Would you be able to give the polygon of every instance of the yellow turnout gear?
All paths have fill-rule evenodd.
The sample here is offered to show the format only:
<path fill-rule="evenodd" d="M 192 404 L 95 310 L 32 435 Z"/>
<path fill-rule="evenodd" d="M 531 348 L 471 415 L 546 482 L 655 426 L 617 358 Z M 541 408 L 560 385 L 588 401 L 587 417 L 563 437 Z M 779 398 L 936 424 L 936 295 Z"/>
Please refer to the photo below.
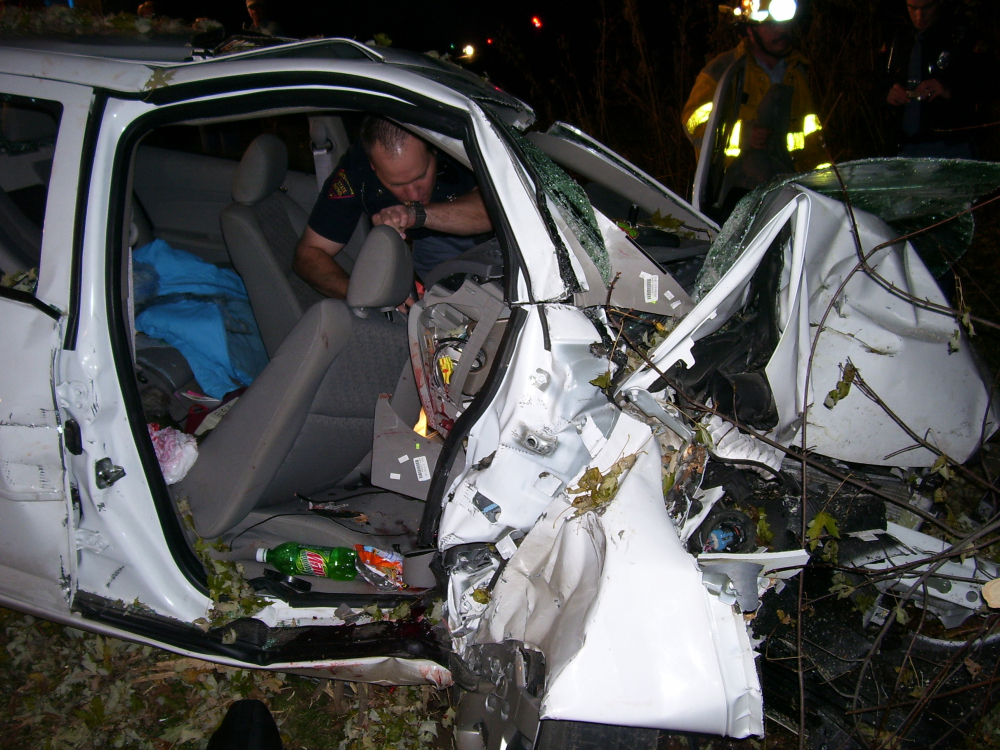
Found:
<path fill-rule="evenodd" d="M 688 100 L 682 112 L 682 124 L 696 151 L 696 158 L 700 155 L 704 133 L 713 108 L 713 101 L 719 81 L 729 67 L 745 59 L 746 69 L 743 79 L 743 97 L 736 122 L 721 123 L 731 134 L 725 146 L 726 157 L 731 160 L 739 156 L 748 145 L 758 106 L 771 87 L 771 79 L 748 49 L 745 42 L 714 59 L 698 76 Z M 821 125 L 812 100 L 807 79 L 809 62 L 802 54 L 793 51 L 785 59 L 787 66 L 782 83 L 792 88 L 791 113 L 787 136 L 787 149 L 797 171 L 807 171 L 828 160 L 819 138 Z"/>

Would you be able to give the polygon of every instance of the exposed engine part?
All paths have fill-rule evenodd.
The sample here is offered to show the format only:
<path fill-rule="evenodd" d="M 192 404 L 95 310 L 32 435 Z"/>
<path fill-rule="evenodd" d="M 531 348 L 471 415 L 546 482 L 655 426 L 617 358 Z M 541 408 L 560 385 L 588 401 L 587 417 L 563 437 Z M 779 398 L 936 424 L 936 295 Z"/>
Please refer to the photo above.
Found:
<path fill-rule="evenodd" d="M 748 515 L 740 511 L 715 508 L 708 516 L 689 540 L 689 548 L 693 553 L 712 552 L 746 553 L 756 549 L 757 536 L 754 522 Z"/>

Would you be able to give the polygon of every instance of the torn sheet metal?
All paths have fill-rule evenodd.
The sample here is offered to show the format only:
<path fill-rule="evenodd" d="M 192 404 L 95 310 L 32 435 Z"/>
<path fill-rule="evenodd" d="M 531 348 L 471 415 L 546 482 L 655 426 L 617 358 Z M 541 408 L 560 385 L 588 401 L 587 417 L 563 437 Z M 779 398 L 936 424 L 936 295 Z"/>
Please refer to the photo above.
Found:
<path fill-rule="evenodd" d="M 532 319 L 526 323 L 507 377 L 493 404 L 471 431 L 468 440 L 468 469 L 450 490 L 439 530 L 439 546 L 443 551 L 454 545 L 470 542 L 494 542 L 512 528 L 527 532 L 552 499 L 591 459 L 591 450 L 604 439 L 620 412 L 591 381 L 607 370 L 607 360 L 591 354 L 591 345 L 599 338 L 591 322 L 579 309 L 562 305 L 546 305 L 546 320 L 551 337 L 551 352 L 544 349 L 542 322 L 536 308 L 531 311 Z"/>
<path fill-rule="evenodd" d="M 543 718 L 666 728 L 741 737 L 762 733 L 762 706 L 753 653 L 742 616 L 708 592 L 694 558 L 683 548 L 662 501 L 659 447 L 648 426 L 623 414 L 592 464 L 605 472 L 624 455 L 636 454 L 635 464 L 623 477 L 616 497 L 601 510 L 577 515 L 565 493 L 556 496 L 499 577 L 478 635 L 479 642 L 521 641 L 546 655 L 547 677 L 541 712 Z"/>
<path fill-rule="evenodd" d="M 850 360 L 869 385 L 906 424 L 960 462 L 966 460 L 976 448 L 988 402 L 988 389 L 963 333 L 958 352 L 948 345 L 960 328 L 953 318 L 918 307 L 861 272 L 854 275 L 828 317 L 813 361 L 808 394 L 805 389 L 812 336 L 840 285 L 858 262 L 850 222 L 842 203 L 792 184 L 773 196 L 773 203 L 755 216 L 755 235 L 714 286 L 705 292 L 697 306 L 650 356 L 662 371 L 682 362 L 693 366 L 693 343 L 718 330 L 744 305 L 751 278 L 767 252 L 781 252 L 783 263 L 778 291 L 778 324 L 780 339 L 765 370 L 780 420 L 768 435 L 781 444 L 790 445 L 799 433 L 803 409 L 810 403 L 808 441 L 814 451 L 841 460 L 897 466 L 930 466 L 937 455 L 921 447 L 880 407 L 855 389 L 831 409 L 822 407 L 823 395 L 839 383 L 842 367 Z M 916 298 L 946 306 L 947 300 L 909 243 L 884 248 L 872 257 L 869 263 L 897 289 Z M 855 211 L 862 246 L 868 250 L 896 236 L 894 230 L 871 214 Z M 623 390 L 648 387 L 659 375 L 646 366 L 622 383 Z M 987 436 L 997 427 L 994 415 L 987 418 Z"/>

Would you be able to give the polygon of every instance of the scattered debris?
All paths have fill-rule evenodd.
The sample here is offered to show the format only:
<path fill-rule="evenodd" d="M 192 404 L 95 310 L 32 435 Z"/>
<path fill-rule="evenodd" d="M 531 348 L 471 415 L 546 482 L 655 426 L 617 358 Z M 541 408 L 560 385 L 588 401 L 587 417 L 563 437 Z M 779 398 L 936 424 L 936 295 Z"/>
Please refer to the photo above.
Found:
<path fill-rule="evenodd" d="M 580 495 L 572 501 L 573 506 L 577 509 L 574 517 L 578 517 L 592 510 L 600 513 L 616 497 L 620 484 L 621 476 L 633 467 L 638 457 L 638 453 L 633 453 L 617 460 L 603 475 L 598 467 L 592 467 L 585 472 L 581 478 L 577 487 L 566 489 L 570 495 Z"/>

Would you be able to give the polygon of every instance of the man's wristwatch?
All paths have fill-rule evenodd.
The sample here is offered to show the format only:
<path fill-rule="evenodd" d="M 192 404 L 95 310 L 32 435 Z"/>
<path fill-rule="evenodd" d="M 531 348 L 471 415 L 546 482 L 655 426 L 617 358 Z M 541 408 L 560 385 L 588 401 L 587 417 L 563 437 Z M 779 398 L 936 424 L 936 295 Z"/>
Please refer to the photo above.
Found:
<path fill-rule="evenodd" d="M 422 202 L 418 201 L 415 201 L 408 204 L 413 211 L 415 216 L 415 222 L 408 228 L 415 229 L 422 228 L 426 222 L 427 216 L 425 208 Z"/>

